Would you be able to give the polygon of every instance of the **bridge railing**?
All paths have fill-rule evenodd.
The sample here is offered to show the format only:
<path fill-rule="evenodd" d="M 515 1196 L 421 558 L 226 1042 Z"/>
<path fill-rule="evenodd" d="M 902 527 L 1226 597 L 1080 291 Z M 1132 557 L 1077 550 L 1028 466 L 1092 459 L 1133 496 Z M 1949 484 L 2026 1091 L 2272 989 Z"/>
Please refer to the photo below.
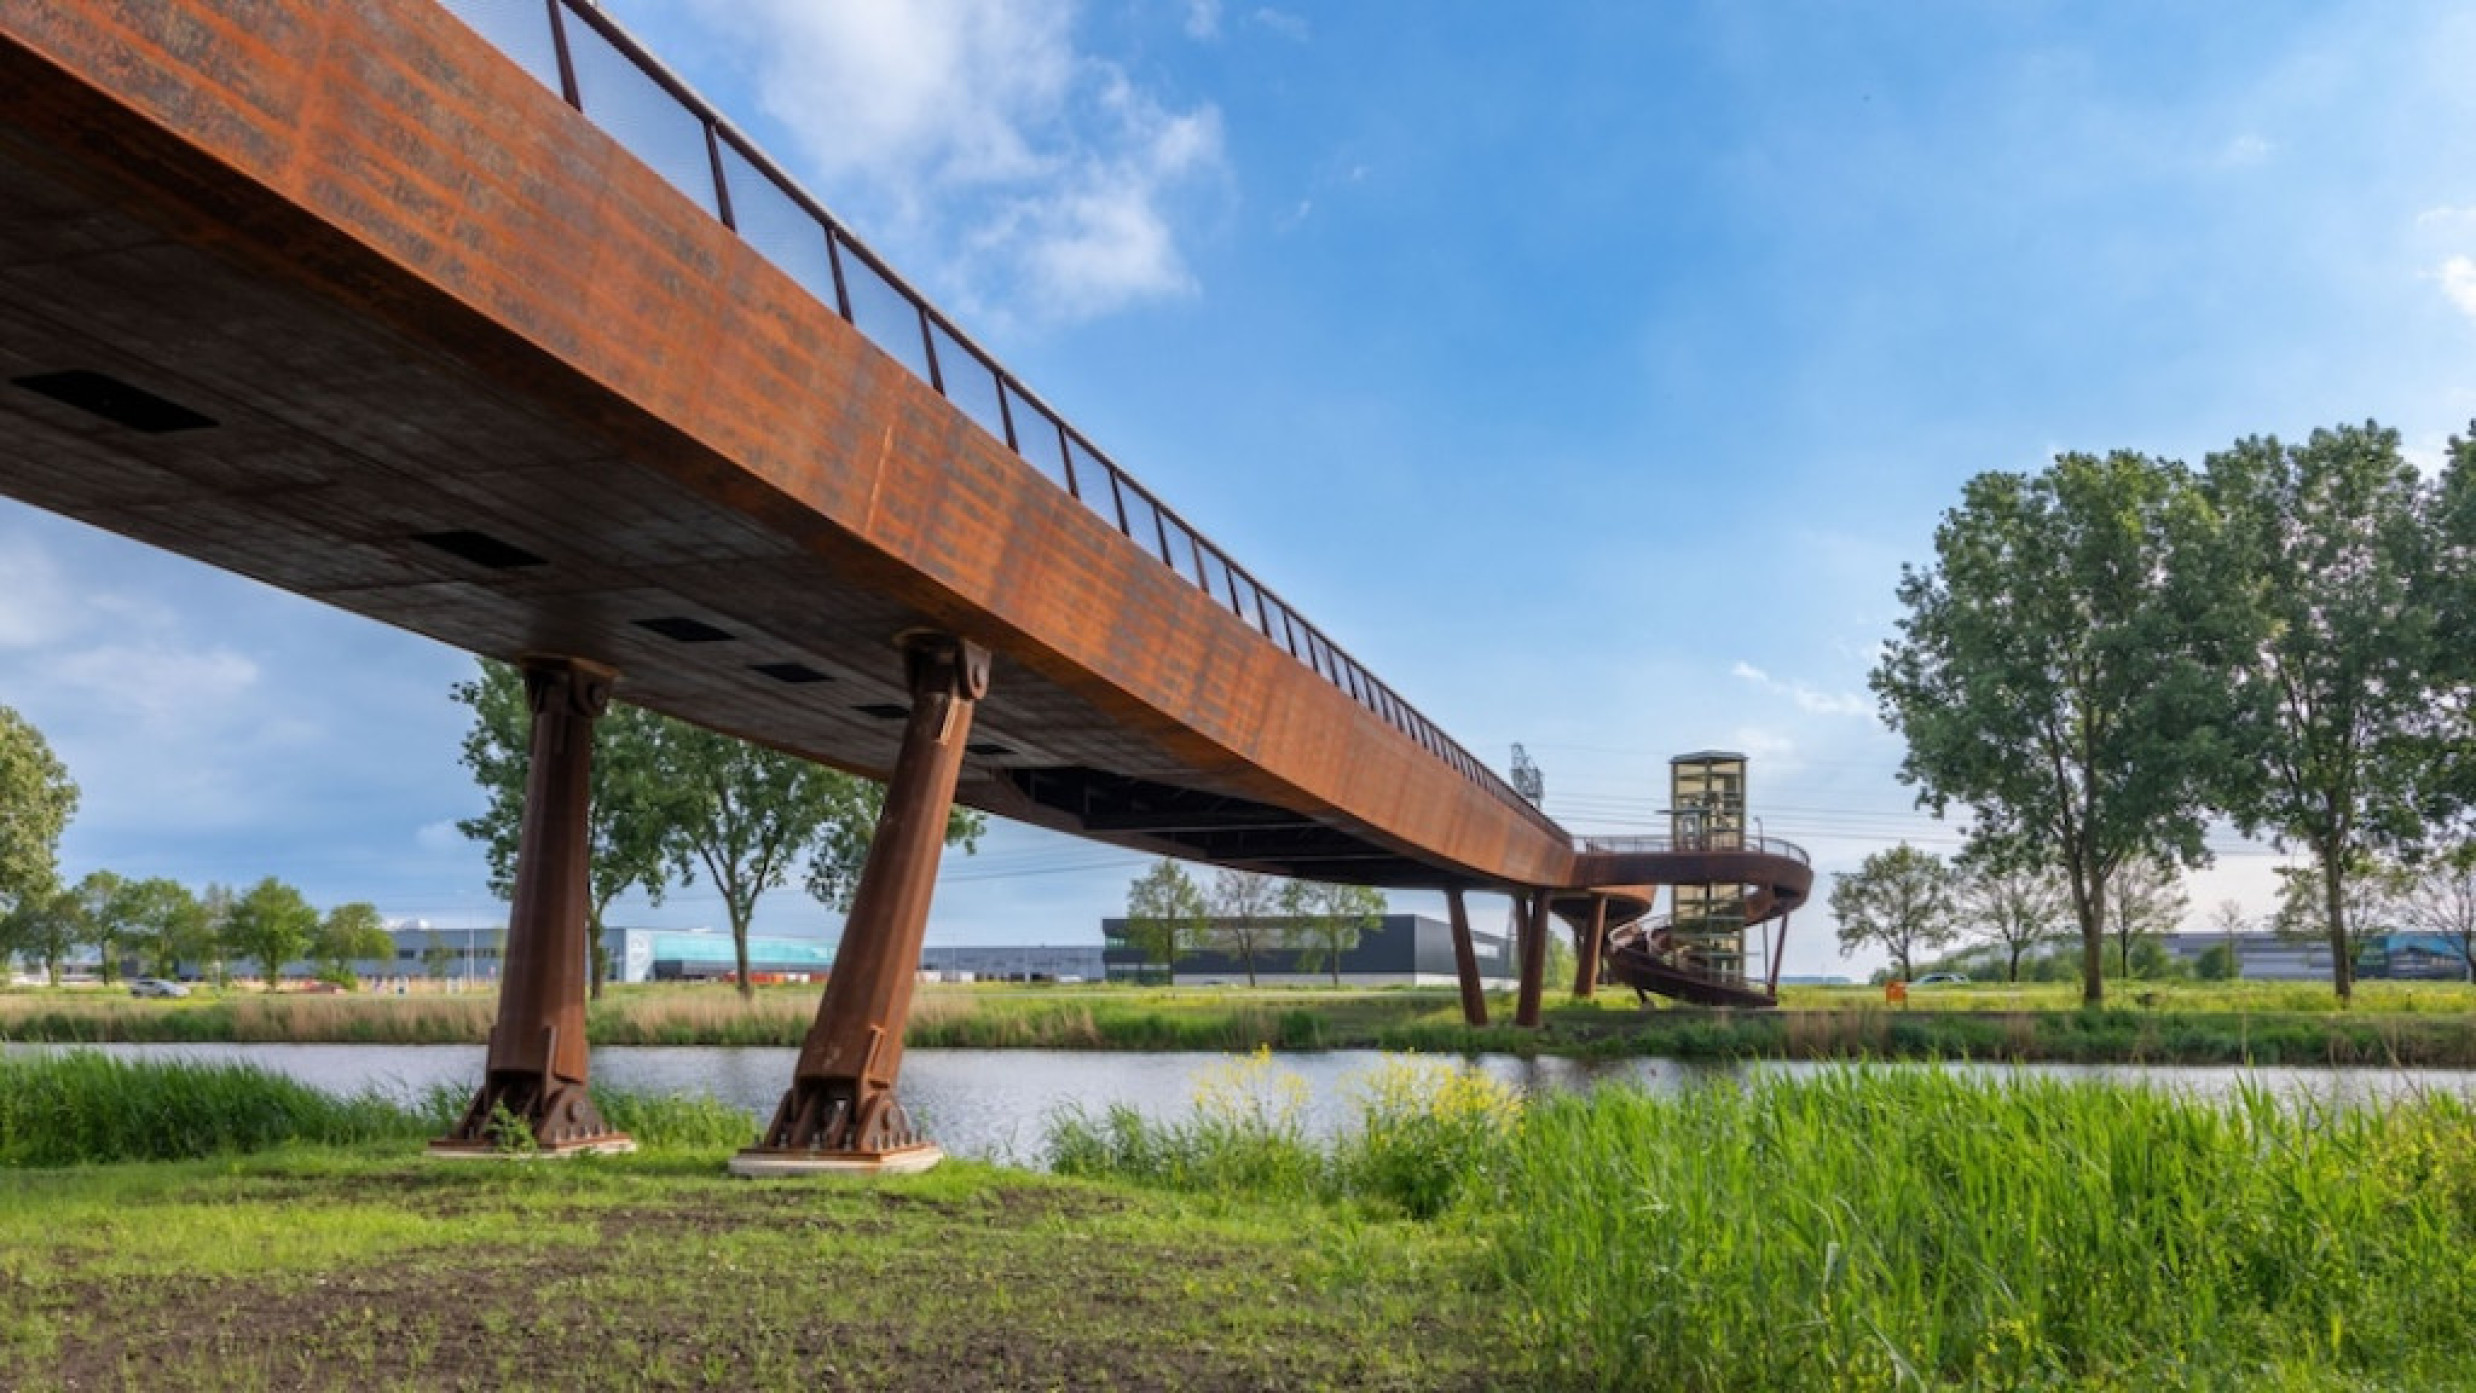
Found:
<path fill-rule="evenodd" d="M 1810 866 L 1810 857 L 1802 847 L 1783 840 L 1726 829 L 1717 829 L 1685 837 L 1660 835 L 1642 836 L 1581 836 L 1574 839 L 1577 852 L 1587 854 L 1655 854 L 1718 851 L 1750 851 L 1784 857 Z"/>
<path fill-rule="evenodd" d="M 1106 455 L 838 222 L 812 195 L 590 0 L 443 0 L 448 9 L 553 90 L 968 416 L 1075 499 L 1269 640 L 1479 787 L 1547 827 L 1554 822 Z"/>

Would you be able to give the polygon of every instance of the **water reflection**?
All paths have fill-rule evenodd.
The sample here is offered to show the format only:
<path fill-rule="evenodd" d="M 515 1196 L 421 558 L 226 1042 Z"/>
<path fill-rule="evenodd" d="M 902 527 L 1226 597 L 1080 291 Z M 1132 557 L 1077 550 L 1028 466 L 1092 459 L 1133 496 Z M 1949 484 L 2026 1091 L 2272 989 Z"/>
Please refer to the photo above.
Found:
<path fill-rule="evenodd" d="M 902 1092 L 916 1119 L 953 1154 L 1036 1165 L 1049 1120 L 1064 1109 L 1128 1106 L 1153 1119 L 1175 1120 L 1191 1108 L 1199 1082 L 1231 1057 L 1207 1052 L 1150 1054 L 918 1049 L 906 1051 Z M 2138 1084 L 2204 1097 L 2225 1097 L 2248 1082 L 2278 1095 L 2358 1105 L 2431 1091 L 2476 1100 L 2476 1072 L 2379 1070 L 1901 1063 L 1858 1066 L 1819 1061 L 1689 1062 L 1664 1059 L 1586 1060 L 1489 1055 L 1470 1060 L 1474 1068 L 1529 1095 L 1584 1090 L 1618 1079 L 1657 1091 L 1725 1085 L 1773 1075 L 1804 1076 L 1853 1067 L 1888 1069 L 1949 1068 L 1992 1077 L 2032 1074 Z M 127 1057 L 250 1062 L 335 1093 L 374 1088 L 406 1100 L 441 1085 L 468 1091 L 483 1071 L 484 1047 L 290 1044 L 121 1044 L 88 1047 Z M 603 1047 L 592 1055 L 596 1080 L 630 1091 L 711 1095 L 760 1117 L 770 1115 L 789 1079 L 797 1054 L 792 1048 Z M 1331 1135 L 1352 1116 L 1351 1084 L 1385 1058 L 1372 1050 L 1277 1056 L 1274 1065 L 1301 1078 L 1307 1087 L 1306 1126 L 1317 1135 Z M 28 1050 L 72 1047 L 15 1045 Z"/>

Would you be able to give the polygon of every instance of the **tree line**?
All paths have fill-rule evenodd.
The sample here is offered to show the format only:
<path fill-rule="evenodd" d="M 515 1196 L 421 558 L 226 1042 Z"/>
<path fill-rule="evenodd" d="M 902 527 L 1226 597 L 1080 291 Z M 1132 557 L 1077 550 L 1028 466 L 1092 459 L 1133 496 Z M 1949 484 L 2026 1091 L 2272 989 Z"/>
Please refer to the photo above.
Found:
<path fill-rule="evenodd" d="M 2476 433 L 2451 439 L 2440 474 L 2428 480 L 2403 454 L 2397 433 L 2370 422 L 2315 431 L 2300 443 L 2253 436 L 2205 457 L 2202 467 L 2132 452 L 2060 455 L 2040 473 L 1989 472 L 1970 479 L 1935 531 L 1933 564 L 1903 568 L 1897 594 L 1904 613 L 1869 679 L 1885 721 L 1908 742 L 1900 775 L 1938 817 L 1960 806 L 1969 818 L 1962 859 L 1979 877 L 2052 876 L 2080 941 L 2084 1000 L 2102 1002 L 2111 902 L 2139 867 L 2206 865 L 2205 829 L 2219 821 L 2307 856 L 2290 917 L 2328 944 L 2335 993 L 2350 999 L 2365 887 L 2429 865 L 2467 862 L 2476 803 Z M 1888 866 L 1835 884 L 1832 901 L 1879 920 L 1898 911 L 1866 903 L 1889 888 Z"/>
<path fill-rule="evenodd" d="M 58 866 L 58 844 L 79 803 L 79 789 L 40 731 L 13 709 L 0 706 L 0 966 L 16 959 L 41 970 L 56 987 L 66 966 L 82 948 L 95 951 L 102 980 L 117 983 L 128 960 L 167 980 L 189 965 L 219 984 L 229 983 L 232 963 L 257 962 L 269 990 L 275 989 L 285 963 L 310 959 L 322 978 L 350 984 L 356 960 L 393 959 L 396 949 L 374 904 L 342 903 L 321 914 L 298 889 L 270 875 L 245 891 L 214 883 L 197 892 L 167 877 L 132 878 L 97 868 L 72 884 L 63 881 Z"/>
<path fill-rule="evenodd" d="M 319 980 L 356 986 L 355 961 L 393 960 L 397 949 L 376 906 L 365 901 L 339 904 L 322 913 L 295 887 L 271 875 L 245 890 L 211 883 L 196 893 L 170 877 L 127 878 L 108 870 L 95 870 L 73 884 L 54 884 L 16 897 L 0 920 L 0 958 L 14 956 L 41 970 L 51 985 L 59 985 L 63 968 L 83 948 L 96 952 L 99 976 L 106 984 L 121 981 L 125 962 L 136 961 L 142 974 L 172 980 L 187 971 L 221 985 L 229 985 L 236 965 L 256 963 L 267 991 L 277 990 L 284 964 L 309 960 Z"/>
<path fill-rule="evenodd" d="M 609 906 L 633 889 L 658 906 L 673 885 L 694 885 L 701 876 L 722 901 L 733 939 L 738 991 L 751 995 L 748 935 L 760 899 L 798 874 L 807 893 L 832 909 L 848 911 L 884 802 L 884 785 L 618 701 L 596 722 L 589 797 L 588 929 L 592 947 L 591 991 L 598 997 L 609 968 L 603 928 Z M 512 896 L 530 756 L 531 713 L 521 672 L 512 666 L 484 659 L 476 679 L 454 685 L 450 695 L 473 712 L 460 757 L 488 799 L 485 811 L 456 825 L 486 851 L 491 890 L 503 899 Z M 957 806 L 949 811 L 945 842 L 972 852 L 986 827 L 983 815 Z"/>
<path fill-rule="evenodd" d="M 1163 858 L 1129 885 L 1126 922 L 1128 942 L 1161 967 L 1174 985 L 1177 960 L 1201 951 L 1218 951 L 1243 962 L 1250 987 L 1257 984 L 1258 961 L 1281 952 L 1294 953 L 1298 972 L 1327 971 L 1337 987 L 1342 959 L 1366 933 L 1379 928 L 1388 904 L 1382 891 L 1369 887 L 1283 879 L 1234 868 L 1216 869 L 1209 890 L 1197 884 L 1181 863 Z"/>

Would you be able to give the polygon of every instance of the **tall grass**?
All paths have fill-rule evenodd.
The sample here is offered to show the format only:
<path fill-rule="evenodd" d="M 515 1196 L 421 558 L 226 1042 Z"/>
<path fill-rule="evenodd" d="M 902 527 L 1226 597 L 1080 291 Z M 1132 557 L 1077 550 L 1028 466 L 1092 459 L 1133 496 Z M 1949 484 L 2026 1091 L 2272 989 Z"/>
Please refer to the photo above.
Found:
<path fill-rule="evenodd" d="M 1243 1111 L 1161 1125 L 1114 1113 L 1099 1128 L 1070 1114 L 1052 1132 L 1058 1168 L 1187 1188 L 1380 1201 L 1467 1227 L 1538 1385 L 1606 1389 L 2385 1387 L 2468 1386 L 2476 1363 L 2476 1114 L 2440 1096 L 2379 1112 L 2277 1101 L 2258 1091 L 2221 1104 L 2102 1084 L 1856 1068 L 1659 1095 L 1618 1087 L 1502 1108 L 1451 1102 L 1451 1073 L 1408 1079 L 1360 1098 L 1360 1126 L 1326 1147 L 1305 1142 L 1281 1119 L 1250 1135 Z"/>
<path fill-rule="evenodd" d="M 422 1109 L 403 1106 L 374 1091 L 340 1098 L 250 1065 L 169 1060 L 124 1060 L 86 1050 L 53 1054 L 0 1054 L 0 1166 L 55 1166 L 109 1161 L 183 1159 L 228 1152 L 254 1151 L 294 1141 L 342 1145 L 440 1134 L 454 1119 L 435 1103 Z"/>
<path fill-rule="evenodd" d="M 2320 1386 L 2330 1382 L 2465 1379 L 2476 1364 L 2476 1122 L 2459 1102 L 2436 1097 L 2387 1112 L 2277 1103 L 2260 1091 L 2219 1106 L 2143 1090 L 2030 1078 L 1990 1081 L 1929 1072 L 1857 1070 L 1656 1098 L 1623 1089 L 1538 1106 L 1490 1175 L 1494 1201 L 1484 1219 L 1495 1272 L 1521 1303 L 1543 1371 L 1582 1387 L 1790 1388 L 1804 1386 Z"/>
<path fill-rule="evenodd" d="M 1348 1085 L 1360 1124 L 1336 1143 L 1310 1141 L 1304 1121 L 1308 1093 L 1302 1079 L 1274 1065 L 1267 1049 L 1208 1070 L 1198 1081 L 1190 1113 L 1180 1122 L 1158 1122 L 1120 1104 L 1096 1116 L 1070 1107 L 1051 1120 L 1045 1159 L 1060 1174 L 1115 1178 L 1172 1189 L 1354 1202 L 1427 1219 L 1455 1202 L 1468 1174 L 1502 1143 L 1520 1110 L 1511 1089 L 1467 1067 L 1399 1057 L 1354 1077 Z"/>
<path fill-rule="evenodd" d="M 460 1118 L 473 1089 L 439 1085 L 409 1103 L 372 1090 L 345 1096 L 329 1094 L 250 1064 L 172 1060 L 130 1060 L 79 1049 L 53 1054 L 0 1054 L 0 1167 L 32 1167 L 193 1158 L 299 1144 L 346 1146 L 395 1141 L 411 1146 L 443 1134 Z M 627 1094 L 596 1087 L 594 1098 L 606 1121 L 647 1149 L 711 1149 L 743 1145 L 755 1138 L 755 1123 L 747 1113 L 707 1097 Z"/>

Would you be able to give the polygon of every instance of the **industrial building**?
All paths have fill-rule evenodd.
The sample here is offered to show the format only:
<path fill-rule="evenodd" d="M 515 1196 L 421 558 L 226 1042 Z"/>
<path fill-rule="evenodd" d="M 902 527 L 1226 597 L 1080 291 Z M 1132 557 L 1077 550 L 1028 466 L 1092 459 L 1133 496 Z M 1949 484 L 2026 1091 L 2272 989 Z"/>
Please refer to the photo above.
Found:
<path fill-rule="evenodd" d="M 1387 914 L 1339 959 L 1339 976 L 1345 984 L 1363 986 L 1452 986 L 1458 981 L 1449 924 L 1417 914 Z M 1291 938 L 1304 920 L 1269 918 L 1271 948 L 1256 957 L 1254 980 L 1261 985 L 1310 985 L 1330 983 L 1334 970 Z M 1246 963 L 1223 947 L 1224 936 L 1207 930 L 1199 950 L 1178 956 L 1175 977 L 1180 984 L 1245 984 L 1249 979 Z M 1114 982 L 1161 981 L 1169 976 L 1161 963 L 1129 941 L 1124 917 L 1102 920 L 1107 979 Z M 1491 989 L 1511 989 L 1517 982 L 1518 966 L 1509 935 L 1474 929 L 1472 937 L 1480 978 Z"/>
<path fill-rule="evenodd" d="M 1098 944 L 934 945 L 923 948 L 920 969 L 950 981 L 1125 982 L 1163 980 L 1165 973 L 1124 939 L 1125 920 L 1107 919 Z M 358 960 L 352 969 L 366 982 L 419 977 L 494 988 L 500 975 L 504 930 L 477 926 L 441 928 L 418 923 L 389 930 L 396 947 L 392 959 Z M 1352 985 L 1452 985 L 1456 980 L 1449 925 L 1424 915 L 1392 914 L 1341 957 L 1340 978 Z M 679 930 L 613 926 L 605 932 L 612 982 L 723 981 L 737 970 L 730 933 L 720 929 Z M 834 964 L 834 939 L 755 934 L 749 938 L 749 971 L 754 980 L 822 981 Z M 1328 983 L 1332 972 L 1321 961 L 1302 971 L 1302 948 L 1283 941 L 1294 922 L 1274 919 L 1270 936 L 1276 946 L 1258 956 L 1255 979 L 1267 985 Z M 1474 929 L 1473 940 L 1480 976 L 1491 989 L 1511 989 L 1518 970 L 1513 945 L 1506 934 Z M 1208 947 L 1179 958 L 1177 980 L 1190 984 L 1245 983 L 1246 963 Z M 313 963 L 286 964 L 287 977 L 312 977 Z"/>
<path fill-rule="evenodd" d="M 2265 933 L 2199 933 L 2162 934 L 2160 941 L 2175 961 L 2196 967 L 2202 955 L 2214 948 L 2233 945 L 2238 976 L 2254 980 L 2327 982 L 2331 978 L 2329 945 L 2325 940 L 2283 937 Z M 2465 980 L 2467 963 L 2459 945 L 2447 936 L 2427 933 L 2373 932 L 2358 938 L 2357 977 L 2426 980 Z"/>

